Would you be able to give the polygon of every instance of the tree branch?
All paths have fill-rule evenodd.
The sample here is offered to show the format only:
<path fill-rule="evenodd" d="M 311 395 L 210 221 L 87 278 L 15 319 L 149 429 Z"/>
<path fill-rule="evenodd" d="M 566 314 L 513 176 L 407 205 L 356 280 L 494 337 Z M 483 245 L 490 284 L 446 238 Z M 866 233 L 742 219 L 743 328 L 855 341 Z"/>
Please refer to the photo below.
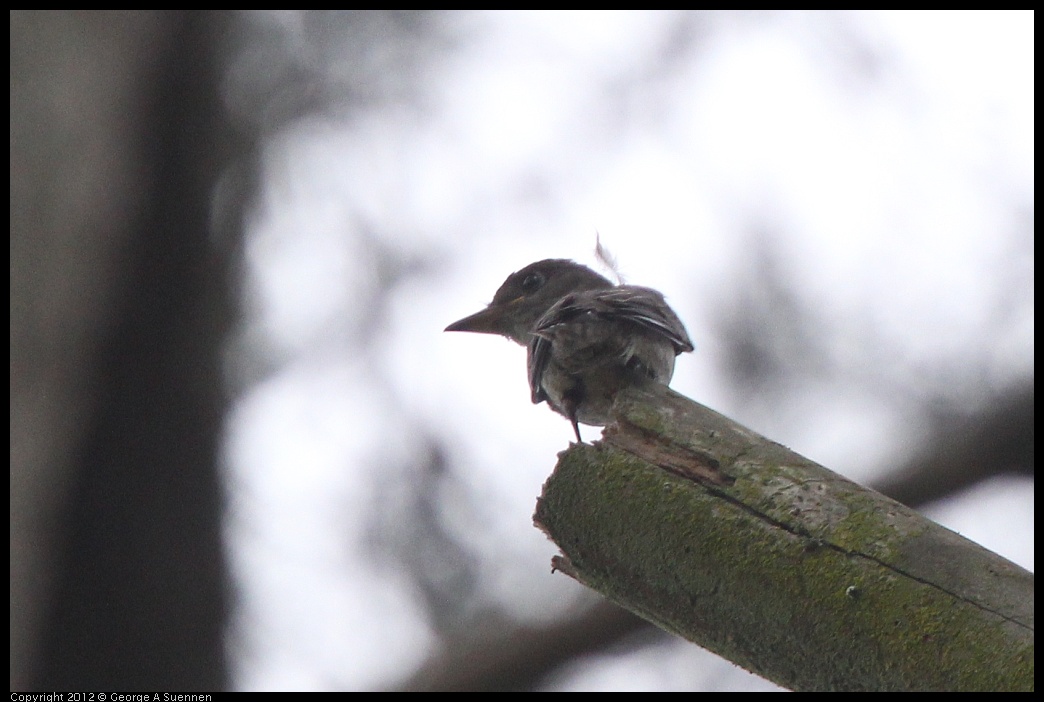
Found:
<path fill-rule="evenodd" d="M 1033 575 L 896 502 L 856 484 L 664 387 L 628 390 L 616 399 L 615 418 L 599 443 L 574 445 L 563 453 L 539 500 L 534 520 L 563 550 L 552 565 L 666 630 L 689 639 L 766 678 L 796 690 L 1028 690 L 1033 688 Z"/>

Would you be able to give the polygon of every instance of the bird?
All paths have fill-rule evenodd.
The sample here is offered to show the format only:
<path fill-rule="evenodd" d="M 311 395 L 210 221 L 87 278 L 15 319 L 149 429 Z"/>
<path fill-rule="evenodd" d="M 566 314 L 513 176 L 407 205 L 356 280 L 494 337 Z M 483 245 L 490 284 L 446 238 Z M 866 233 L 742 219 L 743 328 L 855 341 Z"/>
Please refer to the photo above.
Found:
<path fill-rule="evenodd" d="M 567 259 L 545 259 L 531 264 L 508 276 L 488 306 L 447 326 L 445 330 L 499 334 L 527 348 L 527 371 L 533 404 L 544 402 L 571 422 L 578 442 L 582 442 L 578 423 L 603 427 L 607 423 L 614 396 L 626 387 L 648 383 L 668 385 L 673 375 L 676 356 L 695 349 L 683 324 L 660 292 L 643 286 L 616 284 L 586 266 Z"/>

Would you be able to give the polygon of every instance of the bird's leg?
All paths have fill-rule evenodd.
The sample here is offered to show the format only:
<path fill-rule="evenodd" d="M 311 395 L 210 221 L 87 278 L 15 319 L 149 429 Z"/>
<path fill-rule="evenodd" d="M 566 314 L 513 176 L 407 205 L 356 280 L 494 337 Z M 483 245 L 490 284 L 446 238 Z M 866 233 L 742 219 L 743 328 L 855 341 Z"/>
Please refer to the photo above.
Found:
<path fill-rule="evenodd" d="M 576 398 L 571 397 L 567 394 L 563 399 L 563 408 L 565 416 L 570 420 L 577 438 L 578 443 L 583 443 L 578 424 L 578 411 L 580 403 Z"/>
<path fill-rule="evenodd" d="M 582 383 L 579 382 L 563 394 L 562 403 L 562 412 L 571 422 L 579 444 L 583 442 L 580 433 L 578 423 L 578 416 L 579 408 L 584 398 L 584 389 Z"/>

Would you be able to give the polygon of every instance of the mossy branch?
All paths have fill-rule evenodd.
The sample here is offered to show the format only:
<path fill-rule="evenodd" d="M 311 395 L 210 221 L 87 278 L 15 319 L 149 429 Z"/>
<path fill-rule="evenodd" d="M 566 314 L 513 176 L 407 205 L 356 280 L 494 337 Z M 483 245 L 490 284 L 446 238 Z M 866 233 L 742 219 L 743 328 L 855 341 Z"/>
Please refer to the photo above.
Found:
<path fill-rule="evenodd" d="M 561 457 L 539 500 L 533 521 L 563 550 L 552 566 L 666 630 L 686 638 L 778 684 L 796 690 L 1031 690 L 1033 686 L 1033 574 L 875 491 L 864 488 L 664 387 L 627 390 L 617 398 L 613 420 L 597 443 L 572 445 Z"/>

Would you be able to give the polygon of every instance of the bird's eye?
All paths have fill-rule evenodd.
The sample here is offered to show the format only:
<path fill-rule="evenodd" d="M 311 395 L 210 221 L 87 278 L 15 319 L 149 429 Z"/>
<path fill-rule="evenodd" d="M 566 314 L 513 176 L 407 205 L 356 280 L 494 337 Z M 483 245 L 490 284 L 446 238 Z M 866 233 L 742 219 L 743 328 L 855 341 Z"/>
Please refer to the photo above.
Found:
<path fill-rule="evenodd" d="M 546 277 L 540 272 L 535 271 L 528 274 L 523 280 L 521 284 L 522 291 L 526 294 L 531 294 L 543 286 Z"/>

